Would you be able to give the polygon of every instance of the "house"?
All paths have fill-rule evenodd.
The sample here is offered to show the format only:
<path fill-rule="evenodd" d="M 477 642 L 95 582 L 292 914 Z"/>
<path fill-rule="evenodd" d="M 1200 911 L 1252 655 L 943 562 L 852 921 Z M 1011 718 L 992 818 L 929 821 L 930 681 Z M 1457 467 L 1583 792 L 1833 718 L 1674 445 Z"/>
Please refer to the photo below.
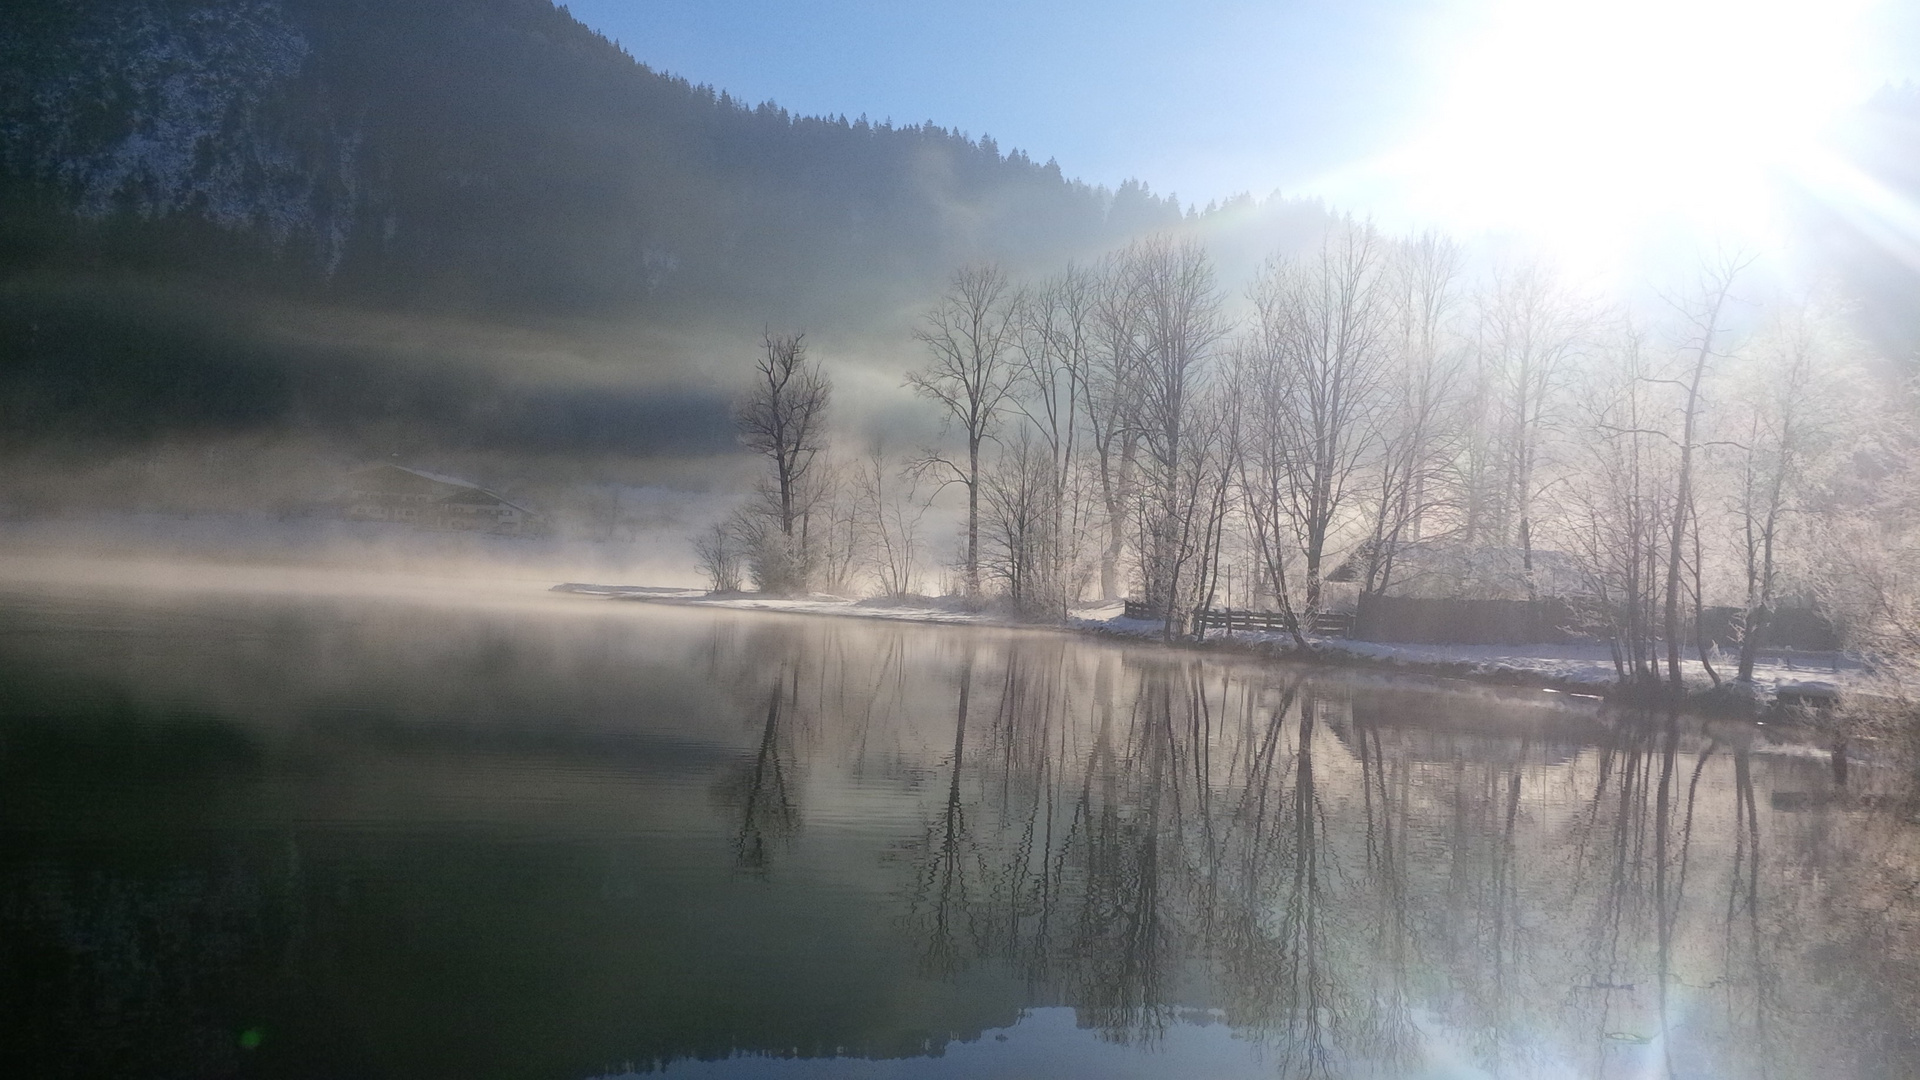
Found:
<path fill-rule="evenodd" d="M 1356 597 L 1352 637 L 1366 641 L 1437 644 L 1503 644 L 1562 643 L 1584 631 L 1579 606 L 1588 589 L 1576 561 L 1564 552 L 1489 546 L 1472 547 L 1452 541 L 1426 541 L 1404 545 L 1396 550 L 1385 590 Z M 1328 576 L 1359 592 L 1365 572 L 1368 552 L 1363 548 Z"/>
<path fill-rule="evenodd" d="M 522 535 L 542 530 L 546 523 L 541 515 L 492 491 L 466 481 L 400 465 L 381 464 L 351 474 L 345 512 L 350 519 L 401 523 L 424 529 L 474 531 Z"/>

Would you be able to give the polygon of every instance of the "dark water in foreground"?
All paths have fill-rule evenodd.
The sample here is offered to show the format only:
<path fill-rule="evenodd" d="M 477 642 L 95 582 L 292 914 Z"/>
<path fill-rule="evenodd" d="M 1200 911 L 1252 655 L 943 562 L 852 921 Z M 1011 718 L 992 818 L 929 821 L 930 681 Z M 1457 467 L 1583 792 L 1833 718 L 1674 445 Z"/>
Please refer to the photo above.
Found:
<path fill-rule="evenodd" d="M 1750 728 L 1613 724 L 1544 696 L 1450 693 L 1028 633 L 1005 633 L 540 597 L 516 604 L 14 590 L 0 594 L 0 1071 L 17 1076 L 587 1077 L 663 1068 L 668 1076 L 1912 1077 L 1920 1074 L 1920 829 L 1870 795 L 1891 781 L 1858 767 L 1840 793 L 1821 757 L 1768 743 Z"/>

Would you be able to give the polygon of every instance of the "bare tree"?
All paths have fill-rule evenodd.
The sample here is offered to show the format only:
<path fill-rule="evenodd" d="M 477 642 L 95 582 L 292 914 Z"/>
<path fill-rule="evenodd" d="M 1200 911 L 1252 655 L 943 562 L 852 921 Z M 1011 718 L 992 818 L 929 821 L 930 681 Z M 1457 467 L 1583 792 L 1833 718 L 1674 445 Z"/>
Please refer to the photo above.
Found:
<path fill-rule="evenodd" d="M 1856 451 L 1872 478 L 1860 485 L 1852 504 L 1828 509 L 1821 519 L 1823 557 L 1833 568 L 1821 587 L 1822 604 L 1843 624 L 1849 646 L 1866 657 L 1876 675 L 1874 692 L 1890 705 L 1873 722 L 1892 721 L 1913 760 L 1920 760 L 1920 727 L 1912 722 L 1920 712 L 1920 438 L 1919 433 L 1920 396 L 1911 385 L 1869 441 L 1872 447 Z"/>
<path fill-rule="evenodd" d="M 831 395 L 831 382 L 807 356 L 802 334 L 774 336 L 769 330 L 764 337 L 764 352 L 756 364 L 754 381 L 736 408 L 736 422 L 744 443 L 772 464 L 772 476 L 762 491 L 765 513 L 772 527 L 759 530 L 756 575 L 766 591 L 805 591 L 809 582 L 809 553 L 806 546 L 805 520 L 809 505 L 809 474 L 824 443 L 826 413 Z"/>
<path fill-rule="evenodd" d="M 1834 450 L 1845 443 L 1844 433 L 1864 431 L 1867 426 L 1847 414 L 1863 404 L 1853 369 L 1833 346 L 1840 335 L 1804 303 L 1775 319 L 1754 360 L 1737 374 L 1733 394 L 1739 415 L 1732 426 L 1735 474 L 1730 508 L 1738 528 L 1744 600 L 1736 681 L 1751 683 L 1757 654 L 1764 642 L 1774 614 L 1791 519 L 1811 509 L 1823 477 L 1832 471 Z"/>
<path fill-rule="evenodd" d="M 932 354 L 927 368 L 908 374 L 908 383 L 917 393 L 942 405 L 945 423 L 961 429 L 967 454 L 963 464 L 929 452 L 923 465 L 945 472 L 948 481 L 963 484 L 968 493 L 967 538 L 964 569 L 968 596 L 980 594 L 980 489 L 982 448 L 999 423 L 1017 372 L 1008 355 L 1018 330 L 1019 293 L 998 266 L 988 265 L 964 268 L 955 274 L 949 290 L 926 316 L 914 335 Z"/>
<path fill-rule="evenodd" d="M 1382 595 L 1391 583 L 1400 546 L 1423 539 L 1422 529 L 1432 511 L 1441 505 L 1455 431 L 1451 423 L 1462 357 L 1449 332 L 1461 256 L 1457 244 L 1430 232 L 1394 247 L 1388 281 L 1393 330 L 1389 335 L 1393 354 L 1385 379 L 1380 451 L 1372 529 L 1364 548 L 1360 579 L 1363 595 Z"/>
<path fill-rule="evenodd" d="M 1052 466 L 1042 439 L 1036 438 L 1031 424 L 1023 424 L 1018 435 L 1006 441 L 992 466 L 983 474 L 982 483 L 986 505 L 987 549 L 982 561 L 985 568 L 1003 583 L 1014 606 L 1028 610 L 1057 610 L 1056 598 L 1049 591 L 1052 553 L 1060 546 L 1053 530 L 1055 520 Z"/>
<path fill-rule="evenodd" d="M 1235 480 L 1240 474 L 1239 455 L 1244 442 L 1243 424 L 1246 412 L 1228 381 L 1214 381 L 1197 404 L 1195 418 L 1186 426 L 1191 447 L 1185 456 L 1191 476 L 1183 482 L 1191 490 L 1183 496 L 1189 506 L 1191 525 L 1183 530 L 1182 545 L 1192 552 L 1187 558 L 1193 563 L 1191 596 L 1180 600 L 1183 609 L 1210 610 L 1218 594 L 1222 571 L 1226 563 L 1225 551 L 1229 522 L 1234 513 Z M 1195 636 L 1204 635 L 1204 623 L 1195 629 Z"/>
<path fill-rule="evenodd" d="M 1293 471 L 1290 442 L 1279 435 L 1287 421 L 1281 395 L 1274 391 L 1269 355 L 1258 344 L 1259 325 L 1238 345 L 1230 371 L 1228 395 L 1241 412 L 1237 429 L 1240 436 L 1235 456 L 1239 494 L 1257 563 L 1254 595 L 1266 594 L 1285 618 L 1297 645 L 1308 644 L 1295 609 L 1289 573 L 1293 567 L 1292 546 L 1287 537 L 1287 520 Z"/>
<path fill-rule="evenodd" d="M 1045 488 L 1046 548 L 1037 554 L 1035 587 L 1028 592 L 1030 601 L 1062 618 L 1086 586 L 1080 561 L 1084 550 L 1082 538 L 1093 521 L 1092 509 L 1081 482 L 1080 459 L 1085 390 L 1092 362 L 1098 283 L 1092 273 L 1071 264 L 1063 274 L 1043 283 L 1025 297 L 1018 343 L 1020 373 L 1014 403 L 1046 450 L 1049 467 Z"/>
<path fill-rule="evenodd" d="M 1138 312 L 1137 415 L 1146 476 L 1140 498 L 1142 575 L 1148 603 L 1168 620 L 1170 634 L 1183 613 L 1176 610 L 1183 592 L 1181 575 L 1195 549 L 1198 506 L 1191 498 L 1197 491 L 1187 474 L 1200 466 L 1184 457 L 1193 439 L 1188 429 L 1215 347 L 1229 331 L 1211 262 L 1197 241 L 1177 241 L 1163 235 L 1134 245 L 1127 255 L 1136 282 L 1132 293 Z"/>
<path fill-rule="evenodd" d="M 1542 457 L 1548 435 L 1557 425 L 1565 384 L 1589 334 L 1591 317 L 1543 265 L 1499 269 L 1481 304 L 1478 361 L 1481 369 L 1477 391 L 1484 408 L 1480 421 L 1485 437 L 1477 482 L 1470 488 L 1466 532 L 1469 543 L 1518 546 L 1529 595 L 1533 594 L 1534 507 L 1543 485 Z"/>
<path fill-rule="evenodd" d="M 1753 260 L 1753 256 L 1723 256 L 1702 269 L 1695 296 L 1677 305 L 1686 317 L 1691 333 L 1686 349 L 1691 355 L 1690 371 L 1683 384 L 1685 392 L 1671 525 L 1668 532 L 1669 549 L 1666 573 L 1665 622 L 1669 684 L 1676 693 L 1684 688 L 1680 665 L 1679 608 L 1683 544 L 1693 506 L 1693 457 L 1702 400 L 1701 389 L 1710 361 L 1719 356 L 1718 342 L 1725 329 L 1726 308 L 1735 280 Z"/>
<path fill-rule="evenodd" d="M 694 539 L 694 547 L 697 567 L 707 578 L 711 592 L 733 592 L 741 590 L 745 546 L 735 519 L 728 519 L 713 524 Z"/>
<path fill-rule="evenodd" d="M 1388 366 L 1389 293 L 1386 284 L 1383 245 L 1371 226 L 1349 220 L 1328 236 L 1317 253 L 1302 260 L 1271 259 L 1252 289 L 1258 317 L 1248 346 L 1254 365 L 1252 392 L 1258 396 L 1260 416 L 1251 428 L 1253 438 L 1272 441 L 1249 456 L 1265 468 L 1256 492 L 1269 530 L 1277 538 L 1283 522 L 1303 560 L 1306 609 L 1318 611 L 1329 542 L 1352 484 L 1367 457 L 1378 450 L 1381 397 Z M 1275 593 L 1283 591 L 1277 551 L 1269 555 Z"/>
<path fill-rule="evenodd" d="M 865 550 L 869 539 L 867 524 L 858 488 L 839 459 L 829 453 L 821 456 L 807 478 L 803 531 L 806 541 L 807 565 L 813 569 L 817 589 L 846 596 L 854 589 L 856 572 L 865 565 Z"/>
<path fill-rule="evenodd" d="M 1639 330 L 1625 324 L 1606 346 L 1594 352 L 1598 362 L 1573 394 L 1579 456 L 1561 502 L 1569 509 L 1565 539 L 1609 628 L 1616 670 L 1622 682 L 1657 683 L 1661 547 L 1666 517 L 1666 477 L 1672 473 L 1675 441 L 1662 425 L 1671 412 L 1672 383 L 1655 378 Z"/>
<path fill-rule="evenodd" d="M 914 593 L 920 555 L 920 524 L 927 508 L 912 480 L 910 471 L 899 468 L 877 445 L 859 467 L 855 479 L 866 535 L 864 548 L 871 573 L 883 595 L 899 597 Z"/>
<path fill-rule="evenodd" d="M 1136 373 L 1142 361 L 1140 285 L 1129 250 L 1107 256 L 1094 287 L 1091 344 L 1086 375 L 1081 382 L 1090 447 L 1092 451 L 1105 536 L 1099 564 L 1100 595 L 1103 602 L 1120 598 L 1119 566 L 1127 544 L 1141 430 L 1138 399 L 1139 381 Z"/>

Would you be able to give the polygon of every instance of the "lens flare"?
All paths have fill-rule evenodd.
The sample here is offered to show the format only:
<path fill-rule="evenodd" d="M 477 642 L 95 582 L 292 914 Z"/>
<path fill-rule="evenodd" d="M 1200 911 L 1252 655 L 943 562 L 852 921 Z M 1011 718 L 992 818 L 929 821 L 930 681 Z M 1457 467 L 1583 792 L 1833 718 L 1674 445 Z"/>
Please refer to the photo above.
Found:
<path fill-rule="evenodd" d="M 1639 0 L 1552 2 L 1500 0 L 1483 13 L 1419 136 L 1375 166 L 1407 191 L 1410 212 L 1457 229 L 1527 234 L 1575 263 L 1610 262 L 1653 237 L 1681 232 L 1765 247 L 1777 229 L 1779 180 L 1812 156 L 1831 117 L 1872 90 L 1855 57 L 1869 0 Z"/>

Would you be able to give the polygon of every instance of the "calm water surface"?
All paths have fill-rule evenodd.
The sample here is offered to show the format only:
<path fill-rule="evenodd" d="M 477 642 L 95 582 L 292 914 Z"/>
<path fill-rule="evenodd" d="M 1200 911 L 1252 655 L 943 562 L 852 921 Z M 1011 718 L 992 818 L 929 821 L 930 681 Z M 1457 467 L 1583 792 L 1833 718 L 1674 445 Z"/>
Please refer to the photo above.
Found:
<path fill-rule="evenodd" d="M 0 591 L 0 1067 L 13 1076 L 597 1077 L 663 1070 L 670 1077 L 902 1076 L 1912 1077 L 1920 1074 L 1920 830 L 1886 772 L 1855 767 L 1842 788 L 1823 757 L 1745 727 L 1625 722 L 1546 696 L 1439 690 L 1036 634 L 687 609 L 556 596 L 507 602 L 7 587 Z"/>

